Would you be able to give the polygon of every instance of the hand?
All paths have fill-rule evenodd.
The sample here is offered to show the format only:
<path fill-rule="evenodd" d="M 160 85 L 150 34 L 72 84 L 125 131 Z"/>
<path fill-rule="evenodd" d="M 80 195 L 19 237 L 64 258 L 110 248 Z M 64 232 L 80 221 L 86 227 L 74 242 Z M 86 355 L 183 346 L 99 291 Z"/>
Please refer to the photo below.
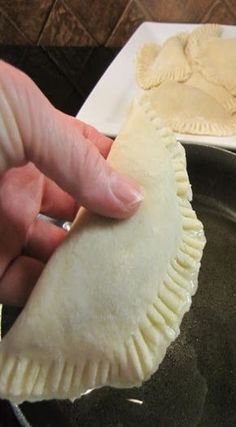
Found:
<path fill-rule="evenodd" d="M 105 160 L 111 147 L 112 141 L 98 132 L 93 128 L 55 109 L 27 76 L 4 62 L 0 62 L 0 234 L 0 303 L 18 305 L 23 305 L 27 299 L 45 264 L 55 249 L 65 238 L 65 231 L 54 225 L 38 218 L 39 212 L 57 218 L 73 220 L 80 205 L 100 214 L 117 218 L 129 217 L 137 208 L 142 198 L 139 188 L 131 179 L 120 175 L 112 169 Z"/>

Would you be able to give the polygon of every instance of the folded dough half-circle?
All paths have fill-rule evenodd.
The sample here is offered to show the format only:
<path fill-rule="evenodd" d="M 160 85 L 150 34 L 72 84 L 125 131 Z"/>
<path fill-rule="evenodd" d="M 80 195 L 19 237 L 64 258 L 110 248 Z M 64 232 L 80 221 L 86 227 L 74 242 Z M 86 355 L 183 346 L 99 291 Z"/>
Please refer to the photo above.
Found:
<path fill-rule="evenodd" d="M 158 115 L 163 119 L 166 125 L 176 132 L 191 134 L 208 135 L 223 136 L 236 134 L 236 124 L 230 113 L 211 96 L 199 89 L 188 84 L 184 84 L 176 82 L 166 82 L 161 85 L 146 92 L 142 95 L 144 100 L 148 100 L 151 104 L 154 111 Z"/>
<path fill-rule="evenodd" d="M 199 52 L 199 47 L 205 43 L 207 41 L 213 37 L 218 38 L 220 38 L 222 31 L 222 27 L 218 24 L 203 24 L 205 25 L 197 26 L 189 35 L 185 48 L 185 52 L 190 63 L 192 64 L 197 59 Z"/>
<path fill-rule="evenodd" d="M 186 39 L 182 36 L 178 37 L 171 37 L 160 47 L 153 43 L 144 44 L 139 51 L 136 58 L 136 75 L 138 84 L 144 89 L 148 89 L 157 86 L 162 82 L 167 80 L 184 81 L 191 75 L 191 69 L 185 56 L 183 47 Z"/>
<path fill-rule="evenodd" d="M 186 83 L 186 84 L 199 89 L 216 99 L 221 106 L 225 108 L 224 109 L 228 110 L 230 114 L 234 114 L 236 111 L 236 98 L 231 95 L 224 87 L 218 84 L 208 81 L 200 72 L 196 71 L 194 71 L 189 80 Z"/>
<path fill-rule="evenodd" d="M 133 217 L 120 221 L 101 217 L 84 210 L 80 211 L 67 238 L 52 256 L 36 285 L 25 307 L 13 326 L 0 344 L 0 396 L 17 402 L 56 398 L 75 399 L 88 389 L 108 385 L 116 387 L 138 386 L 155 372 L 163 358 L 170 343 L 176 338 L 183 315 L 190 307 L 192 294 L 196 291 L 198 273 L 205 240 L 202 226 L 190 204 L 191 190 L 187 175 L 184 150 L 171 133 L 153 113 L 148 103 L 135 101 L 123 128 L 113 145 L 108 161 L 121 172 L 128 174 L 144 188 L 144 202 Z"/>
<path fill-rule="evenodd" d="M 213 37 L 203 43 L 200 43 L 195 57 L 195 61 L 198 65 L 198 67 L 202 74 L 210 81 L 223 86 L 234 96 L 236 96 L 236 38 L 220 39 L 222 38 Z"/>
<path fill-rule="evenodd" d="M 197 65 L 199 70 L 208 81 L 221 85 L 229 91 L 234 97 L 236 93 L 236 38 L 220 38 L 221 32 L 221 27 L 217 24 L 206 24 L 206 25 L 198 27 L 189 35 L 185 51 L 189 60 L 192 65 Z"/>

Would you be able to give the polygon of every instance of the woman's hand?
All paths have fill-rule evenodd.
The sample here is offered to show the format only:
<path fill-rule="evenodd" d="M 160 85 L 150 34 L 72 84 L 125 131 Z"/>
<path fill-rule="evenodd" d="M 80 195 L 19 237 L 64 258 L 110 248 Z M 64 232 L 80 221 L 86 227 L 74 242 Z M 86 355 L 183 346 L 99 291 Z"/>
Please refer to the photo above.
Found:
<path fill-rule="evenodd" d="M 112 141 L 98 132 L 93 128 L 55 109 L 27 76 L 4 62 L 0 62 L 0 303 L 8 304 L 23 305 L 27 299 L 45 264 L 52 253 L 65 237 L 65 231 L 54 225 L 38 218 L 39 212 L 57 218 L 72 221 L 80 205 L 100 214 L 116 218 L 124 218 L 133 214 L 142 199 L 139 187 L 127 177 L 122 176 L 111 168 L 105 160 L 111 147 Z"/>

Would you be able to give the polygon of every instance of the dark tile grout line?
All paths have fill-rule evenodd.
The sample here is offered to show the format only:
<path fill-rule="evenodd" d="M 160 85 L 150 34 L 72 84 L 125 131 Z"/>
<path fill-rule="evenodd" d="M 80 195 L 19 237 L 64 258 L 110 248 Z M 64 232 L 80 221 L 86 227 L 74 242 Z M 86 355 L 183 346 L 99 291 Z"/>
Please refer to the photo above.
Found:
<path fill-rule="evenodd" d="M 224 2 L 229 10 L 233 15 L 236 19 L 236 11 L 233 9 L 231 3 L 229 6 L 228 0 L 224 0 Z"/>
<path fill-rule="evenodd" d="M 49 19 L 52 11 L 55 5 L 58 0 L 54 0 L 52 3 L 51 7 L 50 7 L 47 15 L 45 19 L 41 29 L 39 33 L 38 38 L 36 42 L 36 45 L 40 45 L 40 41 L 42 34 Z"/>
<path fill-rule="evenodd" d="M 116 24 L 110 34 L 106 41 L 104 42 L 104 46 L 106 47 L 110 47 L 106 45 L 112 37 L 113 35 L 116 31 L 119 26 L 119 25 L 122 21 L 122 18 L 128 9 L 133 0 L 129 0 L 124 8 L 124 9 L 116 23 Z"/>
<path fill-rule="evenodd" d="M 233 16 L 235 19 L 236 17 L 236 11 L 231 7 L 233 6 L 229 5 L 227 0 L 224 0 L 224 4 L 228 10 Z M 236 25 L 236 22 L 235 23 Z"/>
<path fill-rule="evenodd" d="M 127 4 L 126 6 L 125 4 L 123 11 L 122 9 L 121 15 L 118 18 L 113 27 L 113 29 L 111 29 L 110 33 L 109 33 L 104 41 L 102 46 L 106 46 L 113 33 L 114 29 L 116 29 L 120 20 L 122 17 L 126 9 Z"/>
<path fill-rule="evenodd" d="M 90 37 L 95 44 L 95 46 L 97 46 L 99 45 L 97 41 L 84 24 L 84 22 L 80 15 L 78 16 L 73 9 L 68 5 L 67 1 L 61 0 L 67 10 L 73 15 L 74 15 L 79 22 L 83 29 Z"/>
<path fill-rule="evenodd" d="M 157 19 L 152 13 L 146 5 L 144 5 L 142 1 L 138 0 L 136 0 L 136 2 L 140 8 L 144 13 L 144 14 L 148 15 L 151 21 L 156 22 L 160 22 L 158 21 L 157 20 Z"/>
<path fill-rule="evenodd" d="M 204 11 L 200 19 L 199 18 L 199 23 L 202 22 L 203 22 L 205 15 L 206 17 L 208 13 L 209 17 L 210 15 L 215 3 L 216 3 L 217 0 L 212 0 L 212 2 L 207 10 Z"/>
<path fill-rule="evenodd" d="M 26 40 L 24 41 L 30 45 L 32 45 L 32 41 L 26 35 L 22 29 L 18 27 L 8 14 L 4 11 L 0 5 L 0 10 L 5 19 L 9 22 L 18 33 Z"/>
<path fill-rule="evenodd" d="M 69 77 L 65 71 L 64 71 L 63 67 L 61 67 L 59 62 L 55 59 L 53 55 L 51 55 L 49 50 L 46 50 L 54 46 L 48 46 L 40 45 L 39 47 L 42 49 L 49 59 L 57 68 L 67 79 L 72 85 L 78 94 L 80 96 L 84 98 L 85 95 L 80 91 L 70 76 Z M 81 68 L 84 68 L 85 65 L 89 59 L 94 49 L 95 48 L 91 47 L 91 51 L 88 55 Z M 66 48 L 66 47 L 67 46 L 63 47 Z M 79 77 L 80 73 L 78 76 Z"/>
<path fill-rule="evenodd" d="M 222 0 L 219 3 L 219 0 L 213 0 L 213 1 L 209 8 L 204 13 L 201 19 L 201 23 L 203 21 L 205 17 L 211 17 L 212 11 L 213 11 L 215 6 L 217 6 L 217 4 L 222 4 Z M 223 0 L 223 5 L 229 13 L 229 15 L 232 14 L 236 19 L 236 12 L 235 14 L 229 5 L 228 5 L 227 1 Z M 222 25 L 224 24 L 219 24 Z"/>
<path fill-rule="evenodd" d="M 155 18 L 143 3 L 143 2 L 139 0 L 135 0 L 136 3 L 143 13 L 143 14 L 147 16 L 149 20 L 154 21 L 156 21 Z"/>

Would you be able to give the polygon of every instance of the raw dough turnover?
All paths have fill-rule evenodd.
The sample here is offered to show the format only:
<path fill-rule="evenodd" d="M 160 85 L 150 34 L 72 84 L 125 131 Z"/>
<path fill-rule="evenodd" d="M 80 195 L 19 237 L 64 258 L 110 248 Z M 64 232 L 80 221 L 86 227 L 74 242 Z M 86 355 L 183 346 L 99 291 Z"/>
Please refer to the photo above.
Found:
<path fill-rule="evenodd" d="M 205 93 L 201 90 L 195 87 L 185 84 L 174 82 L 166 82 L 157 88 L 154 88 L 144 93 L 143 98 L 151 103 L 152 107 L 156 114 L 160 116 L 171 129 L 177 132 L 184 133 L 222 136 L 227 135 L 232 135 L 236 133 L 236 125 L 235 120 L 231 117 L 230 113 L 226 110 L 211 96 Z"/>
<path fill-rule="evenodd" d="M 223 86 L 234 96 L 236 95 L 236 38 L 231 39 L 229 38 L 220 38 L 221 32 L 221 27 L 216 24 L 206 24 L 195 29 L 189 36 L 186 48 L 185 50 L 189 61 L 192 65 L 194 64 L 198 66 L 198 70 L 202 73 L 205 78 L 211 82 Z"/>
<path fill-rule="evenodd" d="M 230 114 L 234 114 L 236 111 L 236 98 L 231 95 L 224 87 L 217 84 L 211 82 L 206 79 L 201 73 L 196 71 L 192 74 L 190 78 L 186 83 L 186 84 L 197 88 L 208 94 L 217 100 L 219 104 L 223 106 L 225 108 L 224 109 L 228 110 Z"/>
<path fill-rule="evenodd" d="M 128 174 L 142 185 L 145 196 L 144 201 L 136 214 L 127 220 L 119 221 L 100 217 L 85 210 L 80 211 L 66 240 L 53 255 L 38 281 L 25 307 L 13 326 L 0 344 L 0 396 L 17 402 L 56 398 L 66 398 L 75 399 L 88 389 L 108 385 L 116 387 L 139 386 L 155 372 L 163 358 L 170 343 L 177 337 L 183 315 L 190 307 L 191 297 L 196 290 L 198 273 L 205 240 L 202 226 L 190 204 L 191 190 L 186 171 L 185 152 L 169 130 L 164 127 L 148 103 L 140 100 L 134 102 L 125 125 L 114 143 L 109 159 L 110 163 L 120 171 Z"/>
<path fill-rule="evenodd" d="M 136 62 L 136 72 L 138 84 L 144 89 L 148 89 L 157 86 L 162 82 L 166 80 L 184 81 L 190 76 L 191 70 L 184 53 L 183 46 L 185 39 L 181 36 L 179 37 L 171 37 L 160 47 L 153 43 L 146 44 L 141 47 L 137 55 Z"/>
<path fill-rule="evenodd" d="M 210 81 L 223 86 L 234 96 L 236 96 L 236 38 L 232 39 L 223 39 L 214 37 L 199 44 L 198 50 L 196 55 L 195 60 L 198 65 L 199 69 L 206 79 Z"/>
<path fill-rule="evenodd" d="M 221 26 L 217 24 L 205 24 L 203 25 L 198 27 L 190 33 L 188 38 L 187 43 L 185 50 L 185 52 L 187 55 L 188 59 L 191 64 L 194 63 L 197 58 L 199 54 L 199 50 L 200 46 L 203 46 L 205 42 L 213 37 L 218 38 L 220 37 L 222 30 Z"/>

